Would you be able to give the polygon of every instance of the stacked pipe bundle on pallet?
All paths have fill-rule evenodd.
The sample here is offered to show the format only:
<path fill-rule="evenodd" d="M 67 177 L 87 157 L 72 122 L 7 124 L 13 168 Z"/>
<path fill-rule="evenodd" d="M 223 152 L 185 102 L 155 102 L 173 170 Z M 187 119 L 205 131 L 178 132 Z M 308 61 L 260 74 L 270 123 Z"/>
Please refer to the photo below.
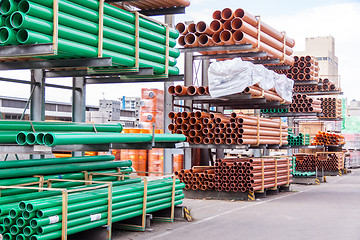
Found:
<path fill-rule="evenodd" d="M 320 92 L 339 91 L 339 89 L 333 82 L 326 78 L 324 79 L 319 78 L 319 84 L 317 85 L 296 86 L 294 86 L 294 92 L 316 92 L 316 91 Z"/>
<path fill-rule="evenodd" d="M 296 154 L 295 157 L 296 157 L 295 162 L 295 167 L 296 171 L 300 172 L 315 171 L 316 169 L 316 156 L 312 154 Z"/>
<path fill-rule="evenodd" d="M 261 88 L 256 84 L 255 85 L 244 88 L 246 89 L 241 93 L 238 94 L 250 94 L 252 98 L 257 98 L 262 97 L 268 100 L 269 101 L 277 101 L 283 103 L 288 103 L 273 89 L 271 89 L 266 91 Z M 186 87 L 187 86 L 176 85 L 178 86 L 170 86 L 168 90 L 169 93 L 174 96 L 184 96 L 205 95 L 209 95 L 209 91 L 208 87 L 204 87 L 202 86 L 198 87 L 194 86 L 190 86 Z"/>
<path fill-rule="evenodd" d="M 317 153 L 317 158 L 316 165 L 317 169 L 323 169 L 326 171 L 338 171 L 343 169 L 344 167 L 344 154 L 343 152 L 339 152 L 337 153 L 333 152 L 327 153 L 328 152 L 324 152 L 322 153 Z"/>
<path fill-rule="evenodd" d="M 254 158 L 250 159 L 240 158 L 232 158 L 230 159 L 218 159 L 215 164 L 215 190 L 220 191 L 245 192 L 250 191 L 250 192 L 272 188 L 276 188 L 282 185 L 288 185 L 291 181 L 291 162 L 289 158 L 280 159 L 266 158 L 262 159 Z"/>
<path fill-rule="evenodd" d="M 149 213 L 167 208 L 181 203 L 184 196 L 181 190 L 185 185 L 170 178 L 159 179 L 148 181 L 146 185 L 140 178 L 131 179 L 127 176 L 118 174 L 125 171 L 131 173 L 131 161 L 123 161 L 113 162 L 114 156 L 98 156 L 94 157 L 80 157 L 67 159 L 66 163 L 60 166 L 56 163 L 64 159 L 28 160 L 0 163 L 1 174 L 0 178 L 6 178 L 0 180 L 1 192 L 0 205 L 0 233 L 3 239 L 56 239 L 62 236 L 63 226 L 63 205 L 66 206 L 67 218 L 67 235 L 109 224 L 108 220 L 116 222 L 143 215 L 144 212 Z M 71 167 L 84 164 L 82 162 L 94 163 L 94 168 L 82 167 L 89 172 L 77 173 L 75 168 Z M 67 204 L 64 205 L 62 193 L 55 189 L 64 189 L 69 191 Z M 113 184 L 112 191 L 97 187 L 108 182 Z M 27 186 L 45 186 L 44 190 L 39 192 L 33 188 Z M 55 174 L 54 176 L 48 175 L 30 177 L 38 173 L 43 174 L 46 167 L 46 173 Z M 91 181 L 96 181 L 91 184 L 83 186 L 86 181 L 78 181 L 82 179 L 87 180 L 89 176 Z M 120 170 L 100 170 L 103 169 L 116 169 L 118 166 Z M 108 212 L 112 212 L 109 219 Z M 67 162 L 73 162 L 70 166 Z M 70 168 L 64 168 L 67 164 Z M 109 201 L 113 205 L 108 205 Z M 15 178 L 21 176 L 24 178 Z M 76 189 L 76 192 L 70 192 Z"/>
<path fill-rule="evenodd" d="M 342 116 L 342 101 L 341 99 L 331 98 L 319 98 L 319 99 L 321 102 L 322 114 L 321 118 L 341 118 Z"/>
<path fill-rule="evenodd" d="M 143 68 L 148 67 L 153 68 L 155 74 L 162 74 L 167 73 L 173 75 L 179 74 L 179 70 L 176 66 L 176 58 L 180 56 L 179 50 L 175 49 L 176 41 L 179 35 L 178 30 L 170 29 L 166 26 L 145 17 L 124 10 L 105 2 L 103 10 L 103 19 L 99 20 L 102 10 L 98 0 L 60 0 L 58 18 L 54 17 L 55 10 L 53 1 L 35 0 L 24 0 L 20 2 L 16 0 L 3 0 L 0 5 L 1 15 L 3 19 L 0 31 L 0 44 L 5 45 L 34 44 L 57 43 L 58 48 L 54 55 L 38 56 L 43 59 L 81 58 L 111 57 L 113 65 L 128 68 L 138 67 Z M 57 24 L 56 19 L 58 20 L 58 29 Z"/>
<path fill-rule="evenodd" d="M 282 145 L 288 145 L 287 136 L 287 124 L 280 121 L 280 119 L 269 119 L 265 118 L 233 113 L 229 116 L 215 113 L 198 112 L 170 112 L 169 117 L 173 122 L 167 127 L 174 133 L 180 133 L 186 135 L 188 143 L 201 144 L 223 144 L 232 145 L 236 144 L 255 145 L 265 144 Z"/>
<path fill-rule="evenodd" d="M 261 109 L 261 113 L 288 113 L 289 111 L 289 109 L 287 108 L 281 108 L 279 109 Z"/>
<path fill-rule="evenodd" d="M 177 0 L 157 1 L 152 1 L 150 2 L 146 0 L 134 0 L 136 1 L 131 0 L 130 1 L 126 1 L 126 4 L 133 6 L 142 10 L 164 9 L 168 8 L 181 7 L 187 7 L 190 5 L 190 1 L 188 0 Z"/>
<path fill-rule="evenodd" d="M 179 45 L 186 47 L 198 47 L 218 45 L 251 44 L 254 50 L 267 52 L 270 58 L 274 58 L 281 59 L 284 64 L 291 65 L 295 62 L 291 56 L 295 42 L 294 40 L 286 36 L 282 33 L 274 29 L 254 16 L 250 14 L 242 9 L 238 9 L 233 12 L 230 8 L 226 8 L 221 11 L 218 10 L 213 13 L 213 20 L 209 25 L 202 21 L 198 22 L 197 24 L 193 23 L 186 25 L 183 23 L 178 23 L 176 27 L 179 31 L 181 35 L 178 41 Z M 225 53 L 223 52 L 201 52 L 204 54 Z"/>
<path fill-rule="evenodd" d="M 298 113 L 302 113 L 302 112 L 306 113 L 310 113 L 312 112 L 317 113 L 321 113 L 322 112 L 321 105 L 321 101 L 316 99 L 312 97 L 310 97 L 305 94 L 295 94 L 297 95 L 293 95 L 293 100 L 291 105 L 289 109 L 289 112 Z"/>
<path fill-rule="evenodd" d="M 297 135 L 296 136 L 290 128 L 288 132 L 289 133 L 288 138 L 289 145 L 293 146 L 297 146 L 310 145 L 310 136 L 311 135 L 307 134 L 300 133 Z"/>
<path fill-rule="evenodd" d="M 318 62 L 316 61 L 314 57 L 308 56 L 295 56 L 294 59 L 295 61 L 293 65 L 290 69 L 286 70 L 275 70 L 275 72 L 279 73 L 286 74 L 287 77 L 294 80 L 295 81 L 319 81 L 319 70 Z"/>
<path fill-rule="evenodd" d="M 215 186 L 215 182 L 214 180 L 215 176 L 214 171 L 215 173 L 214 167 L 194 167 L 191 169 L 183 169 L 179 171 L 176 171 L 175 173 L 181 182 L 185 184 L 185 190 L 191 189 L 194 190 L 213 190 Z"/>
<path fill-rule="evenodd" d="M 316 136 L 312 142 L 312 145 L 321 145 L 332 146 L 336 146 L 345 144 L 344 137 L 342 134 L 338 134 L 334 133 L 326 132 L 319 131 L 316 135 Z"/>

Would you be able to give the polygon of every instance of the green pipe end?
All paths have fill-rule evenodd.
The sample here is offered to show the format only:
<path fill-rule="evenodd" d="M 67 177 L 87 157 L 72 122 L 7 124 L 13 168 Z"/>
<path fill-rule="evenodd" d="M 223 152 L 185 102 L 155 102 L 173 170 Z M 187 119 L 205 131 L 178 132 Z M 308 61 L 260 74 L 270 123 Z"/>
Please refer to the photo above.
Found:
<path fill-rule="evenodd" d="M 49 147 L 51 147 L 55 145 L 54 142 L 54 138 L 55 140 L 54 134 L 50 133 L 46 133 L 43 138 L 44 144 Z"/>
<path fill-rule="evenodd" d="M 38 210 L 36 213 L 36 217 L 38 218 L 42 218 L 44 216 L 44 212 L 42 210 Z"/>
<path fill-rule="evenodd" d="M 3 15 L 8 15 L 17 10 L 17 3 L 15 1 L 11 0 L 2 0 L 0 4 L 0 11 L 2 14 Z"/>
<path fill-rule="evenodd" d="M 24 210 L 22 211 L 26 210 L 26 207 L 27 203 L 25 201 L 21 201 L 18 206 L 20 210 Z"/>
<path fill-rule="evenodd" d="M 30 226 L 33 228 L 37 228 L 38 226 L 38 221 L 36 219 L 32 219 L 30 222 Z"/>
<path fill-rule="evenodd" d="M 27 238 L 24 234 L 20 234 L 16 236 L 16 240 L 26 240 Z"/>
<path fill-rule="evenodd" d="M 30 10 L 30 4 L 29 2 L 25 0 L 24 2 L 24 0 L 22 1 L 18 4 L 18 11 L 23 12 L 21 13 L 27 14 Z"/>
<path fill-rule="evenodd" d="M 36 144 L 37 140 L 36 142 L 37 137 L 35 133 L 31 132 L 29 132 L 26 136 L 26 142 L 27 144 L 32 145 Z"/>
<path fill-rule="evenodd" d="M 17 11 L 13 13 L 12 12 L 10 22 L 12 27 L 16 29 L 18 29 L 22 28 L 25 22 L 25 14 L 19 11 Z"/>
<path fill-rule="evenodd" d="M 27 133 L 25 132 L 19 132 L 16 137 L 16 142 L 20 145 L 26 145 L 26 139 Z M 0 39 L 1 37 L 1 31 L 0 33 Z"/>
<path fill-rule="evenodd" d="M 45 133 L 38 133 L 36 137 L 36 142 L 37 144 L 42 145 L 44 144 L 43 138 L 44 138 Z"/>
<path fill-rule="evenodd" d="M 22 217 L 26 220 L 28 220 L 35 216 L 35 213 L 27 211 L 23 211 L 22 213 Z"/>
<path fill-rule="evenodd" d="M 42 235 L 44 232 L 44 231 L 43 227 L 38 227 L 37 229 L 36 227 L 36 232 L 38 235 Z"/>
<path fill-rule="evenodd" d="M 13 222 L 11 218 L 10 217 L 6 217 L 3 219 L 3 223 L 6 227 L 10 226 Z"/>
<path fill-rule="evenodd" d="M 11 225 L 10 232 L 12 235 L 16 235 L 20 233 L 20 229 L 17 225 L 13 225 L 12 227 Z"/>
<path fill-rule="evenodd" d="M 30 227 L 31 226 L 26 226 L 23 230 L 24 235 L 28 237 L 35 233 L 35 230 Z"/>
<path fill-rule="evenodd" d="M 1 27 L 0 30 L 0 44 L 7 45 L 17 45 L 18 43 L 16 39 L 16 32 L 12 29 L 8 27 Z"/>
<path fill-rule="evenodd" d="M 15 218 L 19 215 L 19 210 L 14 208 L 10 210 L 9 213 L 10 218 L 14 219 Z"/>
<path fill-rule="evenodd" d="M 4 224 L 0 224 L 0 234 L 4 234 L 6 231 L 6 226 Z"/>
<path fill-rule="evenodd" d="M 9 233 L 7 233 L 3 235 L 3 240 L 15 240 L 15 237 Z"/>
<path fill-rule="evenodd" d="M 26 222 L 24 218 L 22 217 L 21 217 L 17 219 L 16 222 L 17 226 L 20 227 L 24 227 L 26 224 Z"/>

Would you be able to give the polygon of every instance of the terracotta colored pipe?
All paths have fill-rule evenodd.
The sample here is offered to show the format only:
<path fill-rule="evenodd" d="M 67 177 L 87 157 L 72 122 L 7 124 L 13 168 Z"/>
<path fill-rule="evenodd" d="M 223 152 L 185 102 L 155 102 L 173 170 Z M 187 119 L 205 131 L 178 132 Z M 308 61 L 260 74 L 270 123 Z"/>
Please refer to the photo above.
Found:
<path fill-rule="evenodd" d="M 238 139 L 237 142 L 239 144 L 248 144 L 252 145 L 257 144 L 257 139 L 255 138 L 251 139 Z M 277 139 L 272 140 L 268 139 L 261 139 L 260 137 L 259 144 L 273 144 L 275 145 L 280 144 L 280 140 L 275 140 Z M 282 145 L 286 145 L 289 143 L 286 141 L 282 141 Z"/>
<path fill-rule="evenodd" d="M 168 115 L 169 118 L 171 119 L 175 119 L 177 117 L 175 112 L 170 112 Z"/>
<path fill-rule="evenodd" d="M 229 8 L 226 8 L 222 10 L 221 13 L 221 19 L 224 21 L 232 20 L 234 17 L 233 11 Z"/>
<path fill-rule="evenodd" d="M 213 144 L 214 142 L 214 140 L 207 137 L 206 136 L 203 140 L 204 144 Z"/>
<path fill-rule="evenodd" d="M 205 136 L 206 135 L 210 132 L 210 129 L 207 128 L 203 128 L 202 132 Z"/>
<path fill-rule="evenodd" d="M 231 31 L 227 30 L 223 30 L 220 35 L 220 38 L 222 42 L 227 45 L 231 45 L 235 44 L 235 40 L 234 39 Z"/>
<path fill-rule="evenodd" d="M 257 28 L 254 27 L 244 21 L 240 18 L 234 18 L 231 23 L 231 27 L 233 31 L 240 30 L 245 33 L 257 39 L 258 37 L 258 32 Z M 270 36 L 262 31 L 260 31 L 260 36 L 261 42 L 263 42 L 276 49 L 282 52 L 284 51 L 284 44 L 276 39 Z M 291 55 L 293 52 L 292 48 L 289 48 L 291 47 L 285 45 L 285 50 L 287 55 Z"/>
<path fill-rule="evenodd" d="M 199 144 L 203 142 L 203 137 L 200 137 L 198 136 L 194 138 L 194 142 L 195 144 Z"/>
<path fill-rule="evenodd" d="M 252 15 L 239 8 L 234 13 L 234 17 L 238 17 L 242 19 L 246 22 L 250 24 L 255 27 L 259 26 L 258 25 L 258 22 L 256 18 Z M 267 34 L 273 37 L 279 41 L 283 41 L 283 34 L 271 27 L 262 21 L 261 22 L 261 30 Z M 285 39 L 286 45 L 288 45 L 290 47 L 294 47 L 295 43 L 296 42 L 292 39 L 286 36 Z"/>
<path fill-rule="evenodd" d="M 168 89 L 168 93 L 172 95 L 175 95 L 175 86 L 170 86 Z"/>
<path fill-rule="evenodd" d="M 177 126 L 176 125 L 171 123 L 170 125 L 169 123 L 168 129 L 171 131 L 176 131 L 177 130 Z"/>
<path fill-rule="evenodd" d="M 181 125 L 188 122 L 189 121 L 187 121 L 183 118 L 182 117 L 178 117 L 177 119 L 176 117 L 176 123 L 177 125 Z"/>
<path fill-rule="evenodd" d="M 185 112 L 187 111 L 181 113 L 181 117 L 185 120 L 190 118 L 190 116 L 189 112 Z"/>
<path fill-rule="evenodd" d="M 219 20 L 213 20 L 210 24 L 210 28 L 213 33 L 218 33 L 222 31 L 223 29 L 223 25 L 221 21 Z"/>
<path fill-rule="evenodd" d="M 268 131 L 260 130 L 260 136 L 273 136 L 278 137 L 280 136 L 280 132 L 278 131 Z M 245 129 L 239 129 L 241 134 L 244 135 L 251 135 L 256 136 L 257 134 L 257 130 Z M 282 135 L 282 136 L 286 136 L 287 138 L 287 132 L 283 132 Z"/>
<path fill-rule="evenodd" d="M 194 23 L 190 23 L 192 24 L 189 24 L 187 28 L 188 34 L 187 35 L 191 33 L 193 34 L 196 33 L 196 24 Z"/>
<path fill-rule="evenodd" d="M 212 37 L 212 39 L 215 45 L 224 45 L 225 43 L 221 40 L 220 36 L 221 32 L 215 32 Z M 223 54 L 227 53 L 227 51 L 218 51 L 217 54 Z"/>
<path fill-rule="evenodd" d="M 225 129 L 226 128 L 226 124 L 224 123 L 220 123 L 218 127 L 221 129 Z"/>
<path fill-rule="evenodd" d="M 187 26 L 183 23 L 182 24 L 181 22 L 177 24 L 175 28 L 178 30 L 181 35 L 186 35 L 188 32 Z"/>
<path fill-rule="evenodd" d="M 215 145 L 216 144 L 225 144 L 225 140 L 224 139 L 216 138 L 214 140 Z"/>
<path fill-rule="evenodd" d="M 236 140 L 234 139 L 227 138 L 226 141 L 226 143 L 227 145 L 231 145 L 236 144 Z"/>
<path fill-rule="evenodd" d="M 183 96 L 187 94 L 187 87 L 179 85 L 178 84 L 175 88 L 175 91 L 176 95 Z"/>
<path fill-rule="evenodd" d="M 205 90 L 206 95 L 210 95 L 209 90 L 209 86 L 207 86 L 206 85 Z"/>
<path fill-rule="evenodd" d="M 182 35 L 178 38 L 178 44 L 183 47 L 188 47 L 188 46 L 185 41 L 185 37 L 186 36 Z"/>
<path fill-rule="evenodd" d="M 210 123 L 212 123 L 212 120 L 210 118 L 206 117 L 204 118 L 202 118 L 202 122 L 205 126 L 206 125 Z"/>
<path fill-rule="evenodd" d="M 230 118 L 219 117 L 215 117 L 217 118 L 214 118 L 214 122 L 217 124 L 224 123 L 230 123 Z"/>
<path fill-rule="evenodd" d="M 191 85 L 187 87 L 187 95 L 188 95 L 192 96 L 197 94 L 197 87 L 193 85 Z"/>
<path fill-rule="evenodd" d="M 232 21 L 228 20 L 224 22 L 223 25 L 223 30 L 227 30 L 232 31 L 233 30 L 231 24 L 231 22 Z"/>
<path fill-rule="evenodd" d="M 219 129 L 221 128 L 217 127 L 214 129 L 214 133 L 217 134 L 224 133 L 225 130 L 223 129 Z"/>
<path fill-rule="evenodd" d="M 291 70 L 292 74 L 298 74 L 299 73 L 299 69 L 298 68 L 294 68 Z"/>
<path fill-rule="evenodd" d="M 299 68 L 303 69 L 301 68 L 305 68 L 305 64 L 307 64 L 305 62 L 301 60 L 301 62 L 300 60 L 298 64 Z"/>
<path fill-rule="evenodd" d="M 189 119 L 189 123 L 192 125 L 196 125 L 203 126 L 199 123 L 201 123 L 201 120 L 194 117 L 192 117 Z"/>
<path fill-rule="evenodd" d="M 181 112 L 177 112 L 176 114 L 176 118 L 181 117 Z"/>
<path fill-rule="evenodd" d="M 194 138 L 200 135 L 200 133 L 199 132 L 194 130 L 190 130 L 189 132 L 189 136 Z"/>
<path fill-rule="evenodd" d="M 254 86 L 252 86 L 250 87 L 245 88 L 244 93 L 246 93 L 250 94 L 254 96 L 261 96 L 264 92 L 264 98 L 271 101 L 282 101 L 283 99 L 275 93 L 274 93 L 270 91 L 262 91 L 258 89 L 261 89 Z"/>
<path fill-rule="evenodd" d="M 188 33 L 185 37 L 184 42 L 185 40 L 185 44 L 188 46 L 186 47 L 195 47 L 199 46 L 199 44 L 198 37 L 193 33 Z"/>
<path fill-rule="evenodd" d="M 205 87 L 201 86 L 200 85 L 197 89 L 197 94 L 200 95 L 205 95 L 206 93 Z"/>
<path fill-rule="evenodd" d="M 219 10 L 217 10 L 213 12 L 213 19 L 217 20 L 221 20 L 221 16 L 222 12 Z"/>
<path fill-rule="evenodd" d="M 202 118 L 211 116 L 210 115 L 210 113 L 200 112 L 202 111 L 196 111 L 195 114 L 196 119 L 197 118 Z"/>
<path fill-rule="evenodd" d="M 202 34 L 206 34 L 210 36 L 212 36 L 214 33 L 215 32 L 211 30 L 204 21 L 201 21 L 196 24 L 196 29 L 198 33 Z"/>
<path fill-rule="evenodd" d="M 215 134 L 212 132 L 210 132 L 206 135 L 211 139 L 215 139 Z"/>

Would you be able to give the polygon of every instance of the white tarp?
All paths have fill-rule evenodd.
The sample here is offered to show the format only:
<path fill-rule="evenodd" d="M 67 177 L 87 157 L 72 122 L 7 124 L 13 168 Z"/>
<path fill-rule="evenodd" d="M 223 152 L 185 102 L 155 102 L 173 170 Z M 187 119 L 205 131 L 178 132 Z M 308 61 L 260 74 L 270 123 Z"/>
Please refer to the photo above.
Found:
<path fill-rule="evenodd" d="M 255 65 L 247 61 L 243 61 L 239 58 L 235 59 L 211 63 L 208 71 L 209 79 L 209 89 L 211 97 L 220 97 L 243 92 L 245 88 L 257 84 L 263 89 L 266 90 L 274 89 L 284 100 L 291 102 L 292 100 L 292 93 L 294 82 L 293 80 L 289 79 L 284 75 L 277 74 L 273 71 L 267 69 L 262 65 Z"/>

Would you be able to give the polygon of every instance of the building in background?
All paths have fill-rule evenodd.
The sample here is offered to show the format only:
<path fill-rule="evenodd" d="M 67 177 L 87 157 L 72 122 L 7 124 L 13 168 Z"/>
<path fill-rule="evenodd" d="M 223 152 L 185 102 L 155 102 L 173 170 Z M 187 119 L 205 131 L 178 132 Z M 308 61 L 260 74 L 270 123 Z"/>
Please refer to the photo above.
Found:
<path fill-rule="evenodd" d="M 352 100 L 349 104 L 347 112 L 347 115 L 350 117 L 360 117 L 360 101 Z"/>
<path fill-rule="evenodd" d="M 324 37 L 314 37 L 306 38 L 305 43 L 305 51 L 299 51 L 294 53 L 294 55 L 303 56 L 307 55 L 314 56 L 319 63 L 320 71 L 320 78 L 328 78 L 338 86 L 340 81 L 338 71 L 338 59 L 335 54 L 335 41 L 334 37 L 330 36 Z"/>
<path fill-rule="evenodd" d="M 23 120 L 28 120 L 30 111 L 29 106 L 25 109 L 28 99 L 24 98 L 9 97 L 5 96 L 0 96 L 0 111 L 4 119 L 13 120 L 20 120 L 25 110 L 25 112 Z M 72 121 L 72 104 L 68 103 L 56 102 L 50 101 L 46 101 L 45 106 L 45 120 L 62 121 Z M 96 112 L 100 109 L 96 106 L 86 106 L 86 111 L 91 112 Z"/>

